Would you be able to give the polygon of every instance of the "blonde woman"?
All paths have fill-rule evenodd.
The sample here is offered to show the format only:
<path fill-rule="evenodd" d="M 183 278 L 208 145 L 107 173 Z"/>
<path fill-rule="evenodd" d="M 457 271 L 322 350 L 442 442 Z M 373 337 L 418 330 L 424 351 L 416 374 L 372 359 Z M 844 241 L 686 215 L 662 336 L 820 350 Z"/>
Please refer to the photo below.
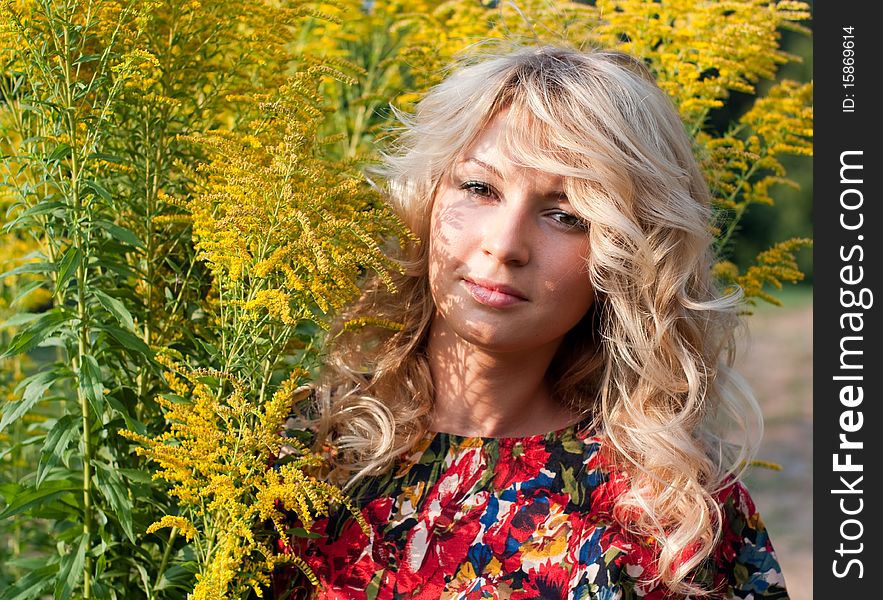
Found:
<path fill-rule="evenodd" d="M 761 428 L 757 404 L 730 368 L 738 295 L 722 295 L 711 278 L 710 196 L 676 111 L 640 62 L 619 53 L 539 46 L 471 57 L 421 100 L 381 169 L 389 203 L 420 239 L 399 257 L 406 269 L 394 294 L 372 284 L 348 316 L 402 323 L 401 330 L 368 327 L 337 336 L 327 360 L 326 382 L 314 397 L 316 445 L 329 450 L 336 478 L 346 483 L 371 528 L 368 536 L 344 509 L 312 527 L 322 537 L 290 539 L 322 582 L 314 592 L 321 598 L 787 598 L 777 559 L 748 493 L 737 479 Z"/>

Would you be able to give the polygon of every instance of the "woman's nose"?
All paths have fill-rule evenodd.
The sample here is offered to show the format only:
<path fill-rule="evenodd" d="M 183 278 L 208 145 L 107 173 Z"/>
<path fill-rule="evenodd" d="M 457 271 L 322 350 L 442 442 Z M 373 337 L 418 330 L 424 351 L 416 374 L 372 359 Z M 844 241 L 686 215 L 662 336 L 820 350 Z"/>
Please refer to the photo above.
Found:
<path fill-rule="evenodd" d="M 519 208 L 503 204 L 496 207 L 491 215 L 487 215 L 484 225 L 483 251 L 505 264 L 524 265 L 530 261 L 530 239 L 528 217 Z"/>

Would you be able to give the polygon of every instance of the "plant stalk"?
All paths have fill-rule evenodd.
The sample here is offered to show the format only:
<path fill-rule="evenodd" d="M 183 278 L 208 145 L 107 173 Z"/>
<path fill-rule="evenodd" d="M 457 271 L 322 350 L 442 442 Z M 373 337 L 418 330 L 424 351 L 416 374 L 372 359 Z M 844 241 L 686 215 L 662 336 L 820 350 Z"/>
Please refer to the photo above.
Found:
<path fill-rule="evenodd" d="M 87 355 L 89 340 L 88 318 L 86 302 L 87 268 L 89 259 L 86 236 L 79 225 L 84 206 L 79 192 L 80 164 L 78 158 L 76 109 L 71 92 L 74 85 L 71 72 L 72 64 L 70 30 L 70 6 L 65 6 L 65 24 L 63 28 L 64 58 L 64 105 L 71 150 L 70 191 L 74 209 L 73 246 L 82 250 L 83 255 L 76 272 L 77 292 L 77 314 L 79 321 L 77 352 L 72 361 L 77 377 L 77 397 L 82 415 L 83 469 L 83 534 L 87 540 L 87 545 L 91 546 L 93 519 L 91 469 L 92 449 L 90 408 L 88 399 L 81 384 L 82 380 L 83 357 Z M 92 596 L 92 559 L 87 552 L 83 569 L 83 600 L 90 600 Z"/>
<path fill-rule="evenodd" d="M 170 557 L 178 531 L 178 527 L 172 527 L 168 542 L 163 554 L 154 584 L 150 592 L 152 597 L 161 581 Z"/>

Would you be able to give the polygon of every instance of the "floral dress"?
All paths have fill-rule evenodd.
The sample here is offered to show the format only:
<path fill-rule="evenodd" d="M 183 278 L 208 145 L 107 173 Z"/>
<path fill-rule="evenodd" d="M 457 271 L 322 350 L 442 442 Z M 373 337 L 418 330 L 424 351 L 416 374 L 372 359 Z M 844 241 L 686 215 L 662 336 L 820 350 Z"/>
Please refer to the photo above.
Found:
<path fill-rule="evenodd" d="M 654 541 L 628 533 L 612 517 L 613 500 L 626 486 L 626 476 L 610 468 L 601 451 L 602 439 L 581 432 L 579 424 L 550 434 L 515 438 L 481 438 L 431 432 L 386 475 L 365 480 L 353 494 L 371 530 L 368 536 L 344 509 L 317 522 L 312 531 L 322 537 L 293 539 L 293 543 L 321 581 L 318 598 L 383 600 L 408 599 L 600 599 L 669 598 L 663 586 L 652 583 L 656 551 Z M 718 495 L 725 519 L 721 542 L 695 578 L 715 591 L 713 598 L 787 598 L 783 577 L 765 528 L 744 486 L 735 482 Z"/>

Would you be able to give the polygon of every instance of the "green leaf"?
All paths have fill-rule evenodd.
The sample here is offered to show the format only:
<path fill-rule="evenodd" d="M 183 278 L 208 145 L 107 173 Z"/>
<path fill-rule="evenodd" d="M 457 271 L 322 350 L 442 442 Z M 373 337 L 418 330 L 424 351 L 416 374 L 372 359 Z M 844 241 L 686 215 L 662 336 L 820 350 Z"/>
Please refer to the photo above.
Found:
<path fill-rule="evenodd" d="M 5 218 L 7 221 L 22 207 L 27 207 L 27 203 L 21 199 L 17 201 L 13 201 L 8 203 L 6 207 Z M 4 154 L 0 154 L 0 159 L 4 160 L 10 157 L 11 155 Z M 4 177 L 5 181 L 9 181 L 9 176 Z"/>
<path fill-rule="evenodd" d="M 97 413 L 102 413 L 104 402 L 104 388 L 99 365 L 93 356 L 86 354 L 81 357 L 81 362 L 78 380 L 79 387 L 82 392 L 90 402 Z"/>
<path fill-rule="evenodd" d="M 81 534 L 79 543 L 74 551 L 62 556 L 59 571 L 56 579 L 55 594 L 56 599 L 66 600 L 77 586 L 83 575 L 83 569 L 85 562 L 86 551 L 89 545 L 89 535 Z"/>
<path fill-rule="evenodd" d="M 56 562 L 31 571 L 21 578 L 15 584 L 0 592 L 0 600 L 33 600 L 40 597 L 44 591 L 52 582 L 59 566 Z"/>
<path fill-rule="evenodd" d="M 93 580 L 91 592 L 92 592 L 92 600 L 115 600 L 119 597 L 116 593 L 112 596 L 110 592 L 110 587 L 101 581 Z M 104 555 L 102 554 L 98 561 L 102 561 L 106 560 Z M 96 579 L 100 577 L 100 573 L 96 573 Z"/>
<path fill-rule="evenodd" d="M 128 429 L 140 434 L 145 435 L 147 431 L 144 425 L 133 418 L 125 405 L 117 398 L 112 394 L 108 394 L 104 398 L 107 402 L 124 420 Z"/>
<path fill-rule="evenodd" d="M 105 220 L 95 220 L 92 224 L 105 230 L 114 238 L 124 243 L 141 249 L 145 248 L 144 243 L 130 230 Z"/>
<path fill-rule="evenodd" d="M 53 152 L 47 157 L 47 161 L 51 162 L 63 159 L 70 155 L 71 148 L 69 144 L 66 143 L 62 143 L 57 145 Z"/>
<path fill-rule="evenodd" d="M 124 532 L 131 542 L 135 544 L 135 536 L 132 523 L 132 506 L 129 500 L 126 488 L 123 481 L 117 473 L 100 463 L 96 463 L 96 482 L 97 486 L 114 511 Z"/>
<path fill-rule="evenodd" d="M 82 252 L 80 248 L 76 247 L 71 247 L 65 253 L 59 263 L 59 274 L 56 285 L 55 295 L 66 285 L 68 281 L 78 268 L 82 259 Z"/>
<path fill-rule="evenodd" d="M 89 155 L 88 158 L 92 160 L 98 160 L 112 163 L 117 164 L 123 164 L 125 163 L 124 159 L 118 156 L 107 153 L 100 152 L 96 152 Z"/>
<path fill-rule="evenodd" d="M 38 345 L 51 334 L 57 330 L 58 326 L 70 319 L 70 315 L 59 309 L 46 312 L 38 319 L 33 322 L 30 326 L 16 334 L 11 341 L 9 346 L 0 357 L 5 358 L 18 354 L 28 352 Z"/>
<path fill-rule="evenodd" d="M 16 228 L 19 224 L 24 223 L 31 222 L 34 217 L 50 213 L 57 211 L 61 212 L 68 206 L 62 202 L 56 201 L 41 201 L 18 214 L 15 219 L 10 221 L 3 226 L 6 231 L 10 231 Z"/>
<path fill-rule="evenodd" d="M 101 54 L 90 54 L 88 55 L 83 55 L 76 59 L 73 63 L 73 65 L 77 65 L 85 63 L 97 61 L 101 59 L 103 55 Z"/>
<path fill-rule="evenodd" d="M 21 213 L 18 217 L 29 217 L 41 215 L 53 212 L 57 210 L 63 210 L 67 208 L 67 204 L 60 201 L 41 201 Z"/>
<path fill-rule="evenodd" d="M 289 528 L 286 532 L 290 535 L 301 538 L 312 538 L 317 539 L 323 536 L 317 533 L 310 532 L 303 528 L 296 527 L 294 528 Z"/>
<path fill-rule="evenodd" d="M 78 491 L 82 491 L 82 484 L 74 481 L 55 480 L 44 483 L 40 489 L 26 488 L 14 496 L 7 498 L 8 505 L 0 515 L 1 520 L 27 511 L 37 505 L 42 505 L 51 501 L 66 493 Z"/>
<path fill-rule="evenodd" d="M 15 327 L 35 321 L 43 316 L 39 313 L 21 313 L 14 315 L 0 325 L 0 330 L 9 327 Z"/>
<path fill-rule="evenodd" d="M 110 312 L 123 327 L 134 332 L 135 328 L 132 315 L 120 301 L 110 296 L 99 290 L 92 290 L 95 296 L 104 308 Z"/>
<path fill-rule="evenodd" d="M 194 582 L 194 576 L 196 569 L 191 563 L 180 565 L 176 564 L 168 567 L 163 574 L 155 588 L 156 591 L 176 589 L 188 590 L 192 589 Z"/>
<path fill-rule="evenodd" d="M 203 348 L 208 355 L 212 357 L 220 355 L 218 348 L 212 344 L 204 340 L 197 338 L 196 340 Z"/>
<path fill-rule="evenodd" d="M 45 284 L 43 281 L 33 281 L 22 287 L 13 300 L 9 304 L 10 307 L 16 307 L 31 293 Z"/>
<path fill-rule="evenodd" d="M 163 393 L 158 395 L 171 402 L 178 404 L 190 404 L 191 400 L 182 396 L 176 394 L 170 393 Z M 216 383 L 218 379 L 212 379 L 206 383 Z"/>
<path fill-rule="evenodd" d="M 130 332 L 111 326 L 99 326 L 99 328 L 105 331 L 121 345 L 125 348 L 152 358 L 153 353 L 147 345 L 139 338 Z"/>
<path fill-rule="evenodd" d="M 47 560 L 45 556 L 24 556 L 20 555 L 16 558 L 9 558 L 4 564 L 4 566 L 11 566 L 24 571 L 32 571 L 46 566 Z"/>
<path fill-rule="evenodd" d="M 93 180 L 86 180 L 83 184 L 84 188 L 91 190 L 98 196 L 110 204 L 112 201 L 112 197 L 110 193 L 102 186 L 97 182 Z"/>
<path fill-rule="evenodd" d="M 8 504 L 10 499 L 22 492 L 25 488 L 21 484 L 13 482 L 0 483 L 0 496 L 4 503 Z"/>
<path fill-rule="evenodd" d="M 59 379 L 59 375 L 54 371 L 42 371 L 25 379 L 17 386 L 16 391 L 24 386 L 24 392 L 21 399 L 5 401 L 3 414 L 0 418 L 0 433 L 9 425 L 31 410 L 34 405 L 42 398 L 45 391 Z"/>
<path fill-rule="evenodd" d="M 151 585 L 149 577 L 147 572 L 144 566 L 137 562 L 133 562 L 133 565 L 139 574 L 142 587 L 141 589 L 150 597 L 151 593 Z"/>
<path fill-rule="evenodd" d="M 118 260 L 114 260 L 110 259 L 106 260 L 101 258 L 96 257 L 91 264 L 94 268 L 99 269 L 103 268 L 109 271 L 117 274 L 124 279 L 141 276 L 141 272 L 137 269 L 125 264 Z M 116 254 L 120 255 L 124 254 L 124 251 L 120 251 Z"/>
<path fill-rule="evenodd" d="M 46 436 L 41 452 L 41 457 L 38 465 L 35 484 L 38 489 L 51 468 L 61 459 L 68 448 L 72 439 L 79 433 L 79 419 L 73 415 L 63 415 L 55 424 Z"/>
<path fill-rule="evenodd" d="M 70 527 L 64 528 L 59 528 L 54 534 L 53 538 L 59 551 L 59 555 L 62 555 L 61 549 L 59 542 L 70 545 L 77 543 L 84 530 L 82 523 L 77 522 Z M 101 508 L 93 504 L 95 521 L 98 522 L 99 526 L 103 526 L 106 522 L 106 518 Z"/>
<path fill-rule="evenodd" d="M 144 471 L 136 469 L 117 469 L 117 472 L 122 476 L 132 482 L 137 483 L 152 485 L 155 483 L 153 477 L 148 473 Z"/>
<path fill-rule="evenodd" d="M 46 274 L 51 273 L 56 271 L 56 264 L 48 262 L 30 262 L 32 263 L 27 263 L 0 274 L 0 279 L 2 279 L 13 275 L 39 273 Z"/>
<path fill-rule="evenodd" d="M 107 565 L 107 554 L 104 553 L 103 547 L 100 552 L 97 552 L 97 549 L 93 550 L 90 554 L 98 554 L 97 559 L 95 565 L 96 577 L 99 579 L 106 569 Z M 102 540 L 101 546 L 104 546 L 106 549 L 106 543 Z"/>

